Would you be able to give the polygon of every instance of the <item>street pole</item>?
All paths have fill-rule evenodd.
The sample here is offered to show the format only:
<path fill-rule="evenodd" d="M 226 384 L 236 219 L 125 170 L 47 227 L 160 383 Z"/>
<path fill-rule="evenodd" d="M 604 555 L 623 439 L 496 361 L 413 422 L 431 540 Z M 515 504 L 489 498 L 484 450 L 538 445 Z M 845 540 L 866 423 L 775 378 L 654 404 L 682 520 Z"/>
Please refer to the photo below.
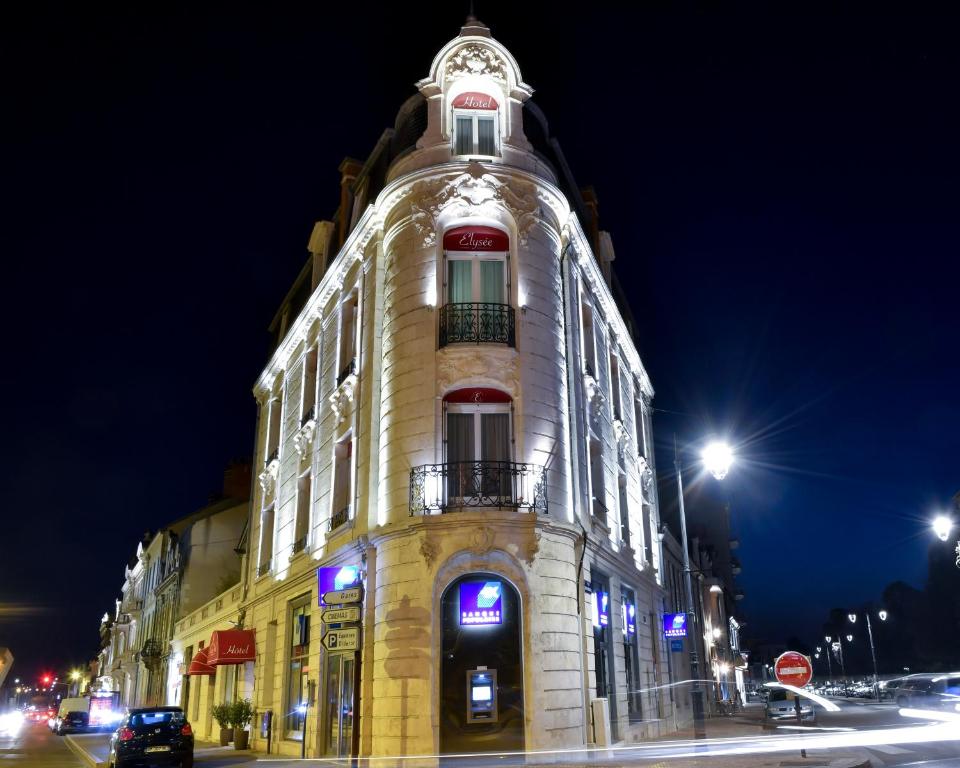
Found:
<path fill-rule="evenodd" d="M 872 660 L 874 671 L 874 694 L 877 701 L 879 702 L 878 673 L 874 642 L 872 632 L 872 628 L 869 613 L 867 611 L 866 617 Z"/>
<path fill-rule="evenodd" d="M 848 683 L 844 664 L 842 644 L 842 637 L 838 636 L 837 642 L 838 648 L 838 654 L 841 667 L 841 671 L 843 679 L 843 686 L 844 696 L 846 696 L 848 692 Z"/>
<path fill-rule="evenodd" d="M 696 739 L 706 738 L 705 726 L 703 694 L 699 676 L 699 660 L 696 645 L 698 629 L 693 598 L 692 576 L 689 553 L 684 501 L 682 474 L 676 435 L 674 435 L 675 449 L 675 466 L 677 475 L 678 497 L 682 539 L 684 575 L 688 618 L 688 632 L 687 639 L 690 647 L 689 654 L 690 661 L 691 689 L 694 724 L 694 735 Z"/>
<path fill-rule="evenodd" d="M 831 648 L 829 643 L 826 649 L 827 652 L 826 657 L 827 655 L 828 670 L 829 686 L 832 686 L 832 673 L 831 652 Z"/>

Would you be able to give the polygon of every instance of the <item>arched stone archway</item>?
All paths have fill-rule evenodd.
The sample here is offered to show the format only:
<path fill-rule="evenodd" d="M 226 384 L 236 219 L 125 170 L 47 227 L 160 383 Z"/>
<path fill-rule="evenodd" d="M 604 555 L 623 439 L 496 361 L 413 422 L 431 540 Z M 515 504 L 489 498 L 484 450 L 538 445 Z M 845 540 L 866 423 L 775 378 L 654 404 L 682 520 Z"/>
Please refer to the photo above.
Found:
<path fill-rule="evenodd" d="M 516 588 L 503 576 L 485 571 L 465 574 L 451 582 L 441 595 L 440 727 L 440 753 L 516 750 L 524 750 L 524 715 L 522 617 L 520 596 Z M 489 692 L 482 685 L 476 688 L 473 705 L 481 716 L 475 720 L 468 714 L 471 704 L 469 672 L 485 670 L 494 681 Z M 484 696 L 488 693 L 492 696 L 491 712 L 483 713 Z"/>

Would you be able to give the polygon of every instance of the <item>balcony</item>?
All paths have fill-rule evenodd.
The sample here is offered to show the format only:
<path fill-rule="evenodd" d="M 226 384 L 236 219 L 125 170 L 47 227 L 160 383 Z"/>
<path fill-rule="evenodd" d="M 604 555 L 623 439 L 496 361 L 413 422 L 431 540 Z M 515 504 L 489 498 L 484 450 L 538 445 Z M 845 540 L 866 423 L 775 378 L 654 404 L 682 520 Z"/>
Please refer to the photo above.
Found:
<path fill-rule="evenodd" d="M 356 373 L 356 358 L 352 358 L 344 367 L 339 374 L 336 381 L 336 387 L 339 388 L 348 378 Z"/>
<path fill-rule="evenodd" d="M 350 505 L 348 505 L 333 515 L 330 520 L 329 529 L 331 532 L 336 530 L 347 523 L 350 518 Z"/>
<path fill-rule="evenodd" d="M 515 347 L 515 311 L 511 306 L 497 303 L 451 303 L 441 307 L 439 313 L 439 348 L 455 343 L 496 343 L 505 344 L 510 347 Z"/>
<path fill-rule="evenodd" d="M 487 508 L 521 510 L 544 514 L 548 512 L 545 469 L 538 465 L 499 461 L 479 461 L 417 466 L 411 470 L 410 485 L 410 515 L 453 512 L 471 508 Z"/>
<path fill-rule="evenodd" d="M 292 554 L 294 555 L 306 549 L 307 541 L 307 535 L 304 535 L 294 541 L 292 547 Z"/>
<path fill-rule="evenodd" d="M 264 576 L 270 572 L 272 563 L 272 560 L 267 560 L 259 565 L 257 572 L 257 576 L 260 577 Z"/>

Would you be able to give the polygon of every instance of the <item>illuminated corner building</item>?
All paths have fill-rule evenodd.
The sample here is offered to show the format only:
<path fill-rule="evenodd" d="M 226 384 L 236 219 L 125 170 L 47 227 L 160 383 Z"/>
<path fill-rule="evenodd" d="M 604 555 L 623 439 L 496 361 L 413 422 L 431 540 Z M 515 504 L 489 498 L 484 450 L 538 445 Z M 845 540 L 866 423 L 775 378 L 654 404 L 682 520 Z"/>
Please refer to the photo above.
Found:
<path fill-rule="evenodd" d="M 649 402 L 654 392 L 632 340 L 629 314 L 617 306 L 611 238 L 597 227 L 595 197 L 579 190 L 512 55 L 473 19 L 435 57 L 428 73 L 366 161 L 342 163 L 341 206 L 332 221 L 317 223 L 308 246 L 311 256 L 273 322 L 277 346 L 254 387 L 260 413 L 255 454 L 260 481 L 253 503 L 245 626 L 255 631 L 256 661 L 252 687 L 242 686 L 260 713 L 252 733 L 254 747 L 266 750 L 263 714 L 272 713 L 271 754 L 318 756 L 383 755 L 582 746 L 606 730 L 614 740 L 638 740 L 671 723 L 666 652 L 659 615 L 663 604 L 654 534 L 659 525 L 652 461 Z M 358 625 L 321 622 L 320 593 L 347 584 L 356 567 L 363 593 Z M 359 626 L 358 651 L 351 650 L 353 626 Z"/>

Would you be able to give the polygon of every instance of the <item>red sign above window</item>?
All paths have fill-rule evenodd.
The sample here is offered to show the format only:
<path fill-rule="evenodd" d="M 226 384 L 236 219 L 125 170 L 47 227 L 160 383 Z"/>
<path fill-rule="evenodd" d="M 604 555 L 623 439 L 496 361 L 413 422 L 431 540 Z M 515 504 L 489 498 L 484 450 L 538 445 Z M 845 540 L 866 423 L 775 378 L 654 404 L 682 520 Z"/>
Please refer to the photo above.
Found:
<path fill-rule="evenodd" d="M 461 227 L 450 230 L 444 234 L 443 243 L 444 251 L 472 251 L 505 252 L 509 250 L 509 239 L 506 233 L 494 228 L 485 226 L 475 226 L 471 227 Z"/>
<path fill-rule="evenodd" d="M 454 99 L 452 106 L 458 109 L 493 110 L 497 110 L 499 105 L 493 97 L 479 92 L 467 92 L 461 94 Z"/>
<path fill-rule="evenodd" d="M 255 660 L 255 635 L 253 630 L 235 630 L 214 630 L 208 649 L 208 664 L 214 666 L 242 663 Z"/>
<path fill-rule="evenodd" d="M 447 394 L 444 398 L 444 402 L 455 403 L 510 403 L 511 399 L 510 395 L 497 389 L 479 387 L 477 388 L 464 388 L 455 390 Z"/>

